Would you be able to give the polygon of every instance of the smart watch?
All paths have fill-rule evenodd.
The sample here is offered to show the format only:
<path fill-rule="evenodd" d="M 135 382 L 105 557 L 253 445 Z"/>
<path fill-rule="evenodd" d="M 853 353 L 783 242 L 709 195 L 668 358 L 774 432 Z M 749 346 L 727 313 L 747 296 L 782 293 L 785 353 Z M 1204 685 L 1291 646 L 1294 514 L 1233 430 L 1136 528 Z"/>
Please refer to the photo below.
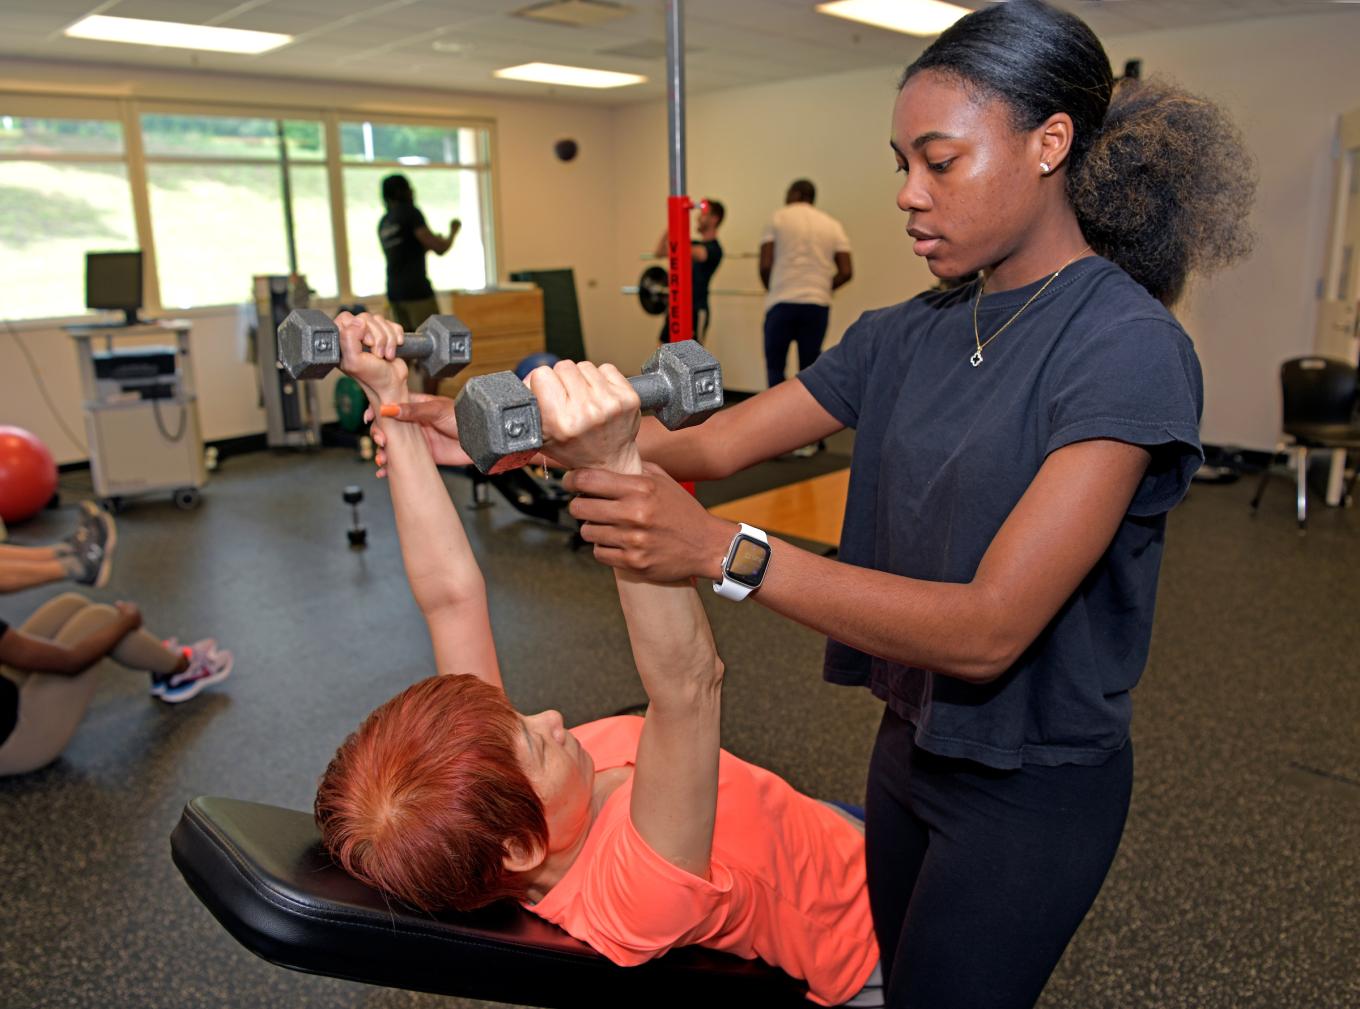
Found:
<path fill-rule="evenodd" d="M 742 600 L 761 586 L 769 563 L 771 551 L 766 533 L 758 528 L 742 523 L 729 548 L 722 565 L 722 581 L 713 583 L 713 590 L 724 598 L 736 601 Z"/>

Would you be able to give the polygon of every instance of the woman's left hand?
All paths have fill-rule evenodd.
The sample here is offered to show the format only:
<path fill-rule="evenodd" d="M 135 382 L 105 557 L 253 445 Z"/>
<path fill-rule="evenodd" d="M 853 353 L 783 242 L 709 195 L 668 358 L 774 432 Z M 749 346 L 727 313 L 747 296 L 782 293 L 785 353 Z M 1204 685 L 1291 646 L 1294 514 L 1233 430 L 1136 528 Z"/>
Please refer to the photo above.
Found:
<path fill-rule="evenodd" d="M 565 488 L 579 495 L 569 504 L 569 514 L 585 523 L 580 530 L 582 538 L 594 545 L 595 558 L 610 566 L 630 570 L 653 582 L 671 582 L 701 577 L 719 580 L 726 552 L 738 528 L 736 524 L 712 515 L 691 495 L 657 465 L 644 463 L 641 475 L 626 475 L 598 469 L 574 470 L 564 477 Z"/>

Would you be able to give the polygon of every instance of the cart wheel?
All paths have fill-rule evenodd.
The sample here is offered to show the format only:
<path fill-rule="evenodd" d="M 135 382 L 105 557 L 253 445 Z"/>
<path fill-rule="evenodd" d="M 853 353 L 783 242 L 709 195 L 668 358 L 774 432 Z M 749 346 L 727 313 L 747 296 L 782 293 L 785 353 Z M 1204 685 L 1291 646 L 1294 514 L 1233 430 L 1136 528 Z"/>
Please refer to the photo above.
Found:
<path fill-rule="evenodd" d="M 123 506 L 123 499 L 119 496 L 112 496 L 100 499 L 100 503 L 104 510 L 113 515 L 121 513 Z"/>
<path fill-rule="evenodd" d="M 193 510 L 200 504 L 200 494 L 197 488 L 183 487 L 175 490 L 173 494 L 173 501 L 180 510 Z"/>

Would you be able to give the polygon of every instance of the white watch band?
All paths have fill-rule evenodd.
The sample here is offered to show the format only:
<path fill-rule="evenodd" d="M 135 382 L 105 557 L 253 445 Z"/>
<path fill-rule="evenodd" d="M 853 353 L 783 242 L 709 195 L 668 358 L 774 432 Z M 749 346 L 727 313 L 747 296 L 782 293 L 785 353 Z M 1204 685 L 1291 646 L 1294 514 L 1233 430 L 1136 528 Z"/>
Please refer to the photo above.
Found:
<path fill-rule="evenodd" d="M 732 560 L 734 547 L 742 535 L 768 545 L 768 536 L 763 530 L 740 522 L 738 532 L 734 537 L 727 553 L 724 558 L 722 580 L 712 584 L 714 592 L 724 598 L 735 601 L 744 600 L 756 587 L 746 585 L 729 577 L 726 570 L 727 565 Z"/>

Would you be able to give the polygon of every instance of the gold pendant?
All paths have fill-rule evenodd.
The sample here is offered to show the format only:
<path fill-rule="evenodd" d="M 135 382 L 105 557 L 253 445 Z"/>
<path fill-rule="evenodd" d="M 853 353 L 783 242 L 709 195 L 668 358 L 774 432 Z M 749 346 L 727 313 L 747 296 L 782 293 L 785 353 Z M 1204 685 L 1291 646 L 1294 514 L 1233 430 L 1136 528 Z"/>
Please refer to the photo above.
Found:
<path fill-rule="evenodd" d="M 983 359 L 981 348 L 978 348 L 970 358 L 970 364 L 975 368 L 982 363 Z"/>

